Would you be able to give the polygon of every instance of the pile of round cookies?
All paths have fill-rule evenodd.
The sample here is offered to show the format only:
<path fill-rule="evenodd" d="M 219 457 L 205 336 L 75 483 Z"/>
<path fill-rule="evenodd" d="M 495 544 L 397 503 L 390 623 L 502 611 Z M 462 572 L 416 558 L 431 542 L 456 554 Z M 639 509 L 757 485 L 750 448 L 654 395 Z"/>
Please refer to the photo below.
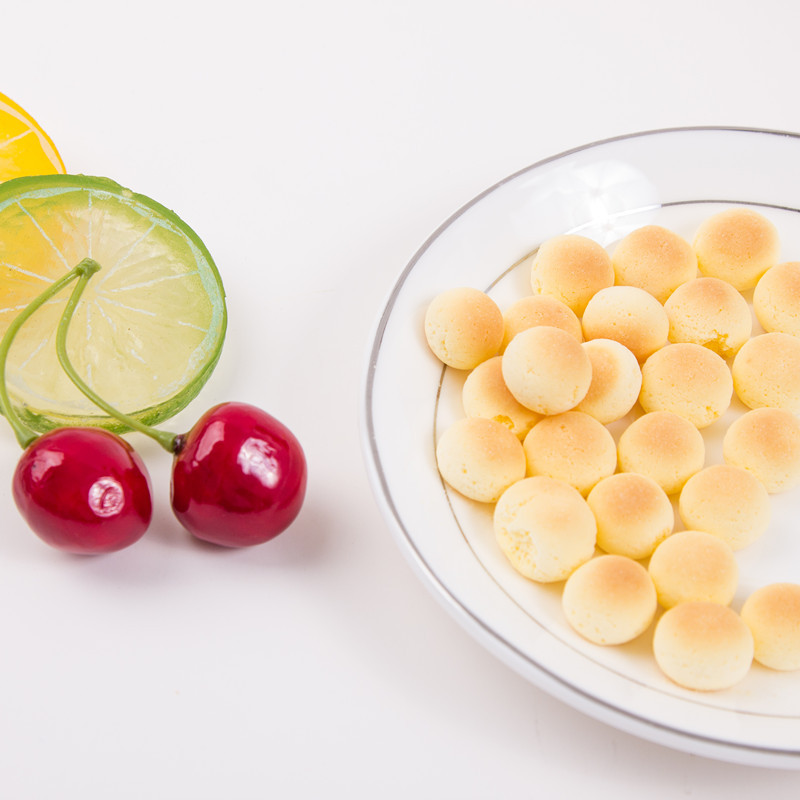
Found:
<path fill-rule="evenodd" d="M 567 621 L 583 638 L 602 646 L 630 642 L 655 624 L 652 647 L 662 673 L 679 685 L 694 690 L 723 690 L 743 680 L 754 660 L 773 670 L 800 670 L 800 583 L 772 583 L 751 593 L 737 613 L 732 606 L 740 577 L 735 553 L 766 533 L 770 520 L 770 495 L 800 485 L 800 271 L 800 262 L 780 262 L 780 236 L 772 221 L 750 208 L 734 207 L 703 220 L 692 243 L 658 224 L 640 227 L 623 238 L 610 252 L 587 236 L 562 235 L 544 242 L 529 260 L 531 293 L 502 310 L 487 293 L 466 286 L 446 290 L 432 300 L 425 315 L 425 335 L 432 352 L 447 366 L 467 372 L 462 397 L 465 416 L 446 429 L 437 442 L 436 460 L 444 482 L 472 501 L 494 504 L 493 525 L 497 544 L 516 571 L 535 582 L 563 583 L 562 606 Z M 726 428 L 722 462 L 706 466 L 706 445 L 702 431 L 724 415 L 736 395 L 748 410 Z M 611 423 L 624 426 L 615 439 Z M 754 317 L 764 332 L 754 333 Z"/>

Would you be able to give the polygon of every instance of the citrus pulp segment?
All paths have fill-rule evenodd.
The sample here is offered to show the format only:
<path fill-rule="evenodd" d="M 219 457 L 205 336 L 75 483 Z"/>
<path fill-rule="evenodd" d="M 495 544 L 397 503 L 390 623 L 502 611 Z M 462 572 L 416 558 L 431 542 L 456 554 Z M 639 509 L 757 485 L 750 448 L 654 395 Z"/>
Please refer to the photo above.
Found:
<path fill-rule="evenodd" d="M 64 164 L 51 139 L 32 117 L 23 109 L 8 97 L 0 93 L 0 182 L 13 178 L 30 175 L 41 175 L 65 172 Z"/>
<path fill-rule="evenodd" d="M 218 362 L 227 322 L 223 286 L 215 264 L 199 237 L 172 211 L 105 178 L 58 174 L 20 178 L 0 184 L 0 336 L 25 305 L 88 256 L 102 266 L 87 287 L 70 325 L 66 348 L 77 372 L 98 395 L 120 411 L 152 425 L 177 413 L 195 396 Z M 104 414 L 71 383 L 58 363 L 55 344 L 57 326 L 70 292 L 69 288 L 41 308 L 22 326 L 10 349 L 6 372 L 10 399 L 25 423 L 37 432 L 63 425 L 89 424 L 119 430 L 119 423 Z"/>

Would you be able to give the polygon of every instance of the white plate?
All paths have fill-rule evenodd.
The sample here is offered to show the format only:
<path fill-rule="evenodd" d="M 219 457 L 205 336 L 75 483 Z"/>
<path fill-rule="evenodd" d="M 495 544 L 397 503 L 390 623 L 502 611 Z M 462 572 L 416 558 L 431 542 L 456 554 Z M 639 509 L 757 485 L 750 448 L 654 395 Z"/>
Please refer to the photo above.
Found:
<path fill-rule="evenodd" d="M 653 222 L 671 228 L 690 240 L 700 220 L 732 204 L 752 206 L 774 221 L 782 236 L 784 260 L 800 260 L 800 137 L 793 134 L 743 129 L 695 128 L 640 133 L 582 147 L 531 166 L 497 184 L 457 212 L 429 238 L 402 273 L 378 322 L 366 377 L 363 427 L 365 451 L 375 493 L 396 537 L 426 585 L 480 642 L 533 683 L 573 706 L 616 727 L 664 745 L 730 761 L 776 767 L 800 768 L 800 673 L 777 673 L 754 665 L 745 680 L 731 690 L 713 693 L 685 692 L 662 676 L 650 653 L 650 632 L 633 644 L 607 649 L 586 643 L 567 626 L 560 610 L 560 586 L 535 585 L 514 572 L 494 544 L 490 508 L 467 501 L 444 486 L 436 469 L 434 451 L 438 432 L 463 413 L 459 400 L 464 374 L 442 367 L 428 350 L 423 333 L 423 313 L 435 293 L 461 284 L 488 290 L 502 308 L 529 291 L 527 258 L 547 237 L 577 231 L 608 246 L 636 227 Z M 800 582 L 800 535 L 795 531 L 800 492 L 773 496 L 773 522 L 765 538 L 738 554 L 741 576 L 735 609 L 754 588 L 774 580 Z M 706 431 L 710 464 L 718 460 L 721 435 L 737 408 Z"/>

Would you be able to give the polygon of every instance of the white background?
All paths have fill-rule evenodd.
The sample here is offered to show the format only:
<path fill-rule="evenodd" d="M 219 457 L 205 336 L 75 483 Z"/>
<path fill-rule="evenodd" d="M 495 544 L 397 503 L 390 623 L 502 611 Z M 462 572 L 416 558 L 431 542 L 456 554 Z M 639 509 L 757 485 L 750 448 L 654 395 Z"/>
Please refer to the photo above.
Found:
<path fill-rule="evenodd" d="M 8 486 L 19 451 L 9 429 L 0 431 L 0 697 L 0 798 L 68 799 L 423 798 L 565 797 L 664 798 L 796 797 L 800 774 L 711 761 L 635 739 L 566 707 L 519 678 L 460 629 L 419 582 L 395 544 L 370 491 L 359 438 L 361 392 L 371 330 L 394 281 L 421 243 L 452 212 L 497 180 L 542 158 L 607 136 L 663 127 L 710 124 L 800 130 L 796 42 L 800 7 L 789 0 L 667 3 L 421 0 L 257 3 L 228 0 L 220 4 L 72 2 L 6 5 L 2 14 L 2 91 L 29 110 L 53 137 L 70 171 L 109 176 L 171 207 L 202 235 L 219 267 L 228 292 L 229 336 L 214 379 L 172 426 L 187 429 L 205 408 L 224 399 L 242 399 L 264 407 L 291 427 L 304 444 L 311 472 L 307 502 L 294 527 L 267 546 L 242 552 L 193 545 L 168 511 L 169 459 L 152 444 L 135 438 L 153 477 L 157 510 L 148 536 L 129 550 L 108 557 L 77 559 L 47 549 L 19 521 Z"/>

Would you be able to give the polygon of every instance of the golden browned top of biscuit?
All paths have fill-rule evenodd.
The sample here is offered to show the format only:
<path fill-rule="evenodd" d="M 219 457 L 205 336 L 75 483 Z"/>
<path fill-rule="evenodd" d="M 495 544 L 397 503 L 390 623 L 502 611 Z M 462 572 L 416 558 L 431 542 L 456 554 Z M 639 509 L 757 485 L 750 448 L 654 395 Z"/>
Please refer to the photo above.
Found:
<path fill-rule="evenodd" d="M 664 492 L 655 481 L 644 475 L 632 472 L 617 473 L 602 480 L 594 487 L 589 497 L 590 505 L 596 509 L 611 513 L 617 519 L 623 519 L 627 522 L 644 519 L 648 521 L 654 513 L 662 510 L 667 500 Z"/>
<path fill-rule="evenodd" d="M 688 654 L 698 654 L 710 651 L 716 651 L 720 653 L 738 653 L 741 648 L 752 648 L 752 634 L 737 613 L 729 607 L 718 603 L 701 601 L 693 601 L 679 604 L 665 613 L 660 622 L 671 633 L 672 647 Z"/>
<path fill-rule="evenodd" d="M 679 285 L 694 278 L 697 272 L 697 258 L 691 245 L 679 235 L 659 225 L 647 225 L 634 230 L 620 241 L 611 257 L 617 284 L 637 286 L 653 294 L 660 302 L 664 302 Z"/>
<path fill-rule="evenodd" d="M 778 242 L 778 234 L 773 224 L 762 215 L 749 208 L 731 208 L 714 215 L 701 224 L 696 234 L 695 245 L 703 255 L 739 260 L 748 260 L 759 256 L 766 252 L 774 252 Z"/>
<path fill-rule="evenodd" d="M 761 214 L 749 208 L 731 208 L 714 215 L 703 222 L 697 231 L 693 244 L 701 274 L 727 279 L 738 290 L 751 289 L 766 270 L 779 262 L 780 246 L 779 234 L 773 223 Z"/>

